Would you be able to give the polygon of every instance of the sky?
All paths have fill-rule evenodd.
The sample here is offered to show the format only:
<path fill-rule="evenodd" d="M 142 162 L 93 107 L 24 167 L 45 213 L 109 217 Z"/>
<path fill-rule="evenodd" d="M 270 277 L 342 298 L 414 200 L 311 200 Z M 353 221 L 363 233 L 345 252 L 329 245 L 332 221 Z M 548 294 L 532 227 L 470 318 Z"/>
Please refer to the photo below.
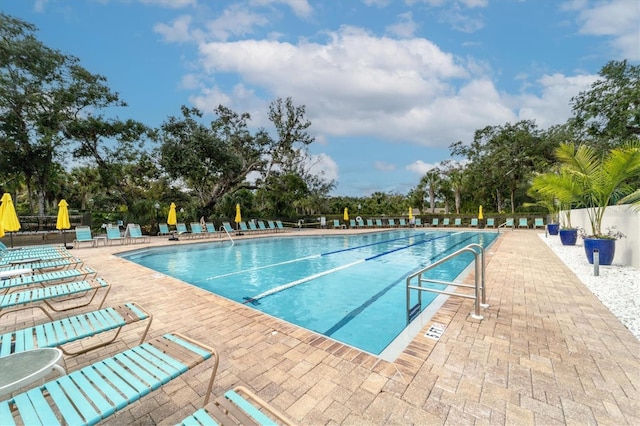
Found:
<path fill-rule="evenodd" d="M 47 46 L 79 58 L 82 67 L 107 78 L 107 83 L 129 106 L 116 111 L 120 119 L 135 119 L 155 128 L 172 116 L 180 117 L 180 106 L 196 107 L 205 113 L 207 123 L 214 119 L 213 110 L 220 104 L 238 113 L 250 113 L 252 128 L 274 130 L 267 118 L 268 106 L 274 99 L 291 97 L 295 105 L 304 106 L 314 142 L 309 148 L 316 168 L 337 183 L 332 195 L 364 197 L 377 191 L 404 195 L 417 185 L 422 175 L 450 157 L 450 145 L 457 142 L 471 143 L 475 130 L 533 119 L 540 130 L 565 122 L 571 115 L 571 98 L 588 89 L 604 65 L 613 60 L 627 60 L 635 66 L 640 62 L 640 0 L 255 0 L 0 0 L 0 11 L 36 25 L 38 38 Z"/>

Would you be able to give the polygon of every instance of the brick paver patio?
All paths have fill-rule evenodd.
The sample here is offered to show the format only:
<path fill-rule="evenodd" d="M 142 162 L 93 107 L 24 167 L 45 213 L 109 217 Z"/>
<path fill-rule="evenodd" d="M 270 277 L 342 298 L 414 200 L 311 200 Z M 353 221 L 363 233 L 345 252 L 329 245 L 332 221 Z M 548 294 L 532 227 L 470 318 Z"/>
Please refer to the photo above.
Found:
<path fill-rule="evenodd" d="M 424 336 L 427 326 L 395 362 L 387 362 L 176 280 L 123 260 L 111 253 L 143 246 L 84 248 L 72 251 L 113 285 L 106 305 L 134 300 L 154 314 L 150 338 L 171 331 L 177 331 L 216 347 L 222 357 L 213 392 L 217 395 L 236 385 L 246 385 L 301 425 L 436 424 L 496 424 L 523 425 L 581 424 L 640 425 L 640 343 L 576 277 L 544 243 L 536 231 L 519 230 L 504 233 L 488 251 L 486 275 L 489 308 L 483 311 L 484 321 L 471 319 L 472 301 L 451 297 L 432 321 L 448 326 L 438 342 Z M 200 407 L 204 399 L 209 365 L 205 363 L 102 422 L 106 424 L 174 424 Z M 65 359 L 70 371 L 136 344 L 140 329 L 130 328 L 115 343 L 96 351 Z M 29 321 L 26 315 L 9 315 L 0 321 L 3 330 Z M 166 237 L 153 237 L 151 245 L 170 244 Z"/>

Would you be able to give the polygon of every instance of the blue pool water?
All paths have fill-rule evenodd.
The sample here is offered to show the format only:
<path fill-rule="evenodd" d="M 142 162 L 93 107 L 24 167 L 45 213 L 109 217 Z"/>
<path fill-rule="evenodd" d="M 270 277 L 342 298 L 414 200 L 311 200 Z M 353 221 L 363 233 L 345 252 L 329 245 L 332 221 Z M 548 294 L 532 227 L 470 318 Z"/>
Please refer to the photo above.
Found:
<path fill-rule="evenodd" d="M 486 247 L 498 236 L 494 233 L 476 232 L 454 232 L 408 229 L 367 234 L 332 236 L 306 236 L 300 235 L 236 241 L 235 246 L 227 241 L 138 250 L 126 253 L 122 257 L 151 269 L 179 279 L 206 290 L 371 353 L 379 354 L 406 328 L 406 277 L 432 263 L 472 243 L 476 243 Z M 429 278 L 452 281 L 473 261 L 473 254 L 466 253 L 429 272 Z M 433 293 L 422 293 L 423 310 L 438 295 Z"/>

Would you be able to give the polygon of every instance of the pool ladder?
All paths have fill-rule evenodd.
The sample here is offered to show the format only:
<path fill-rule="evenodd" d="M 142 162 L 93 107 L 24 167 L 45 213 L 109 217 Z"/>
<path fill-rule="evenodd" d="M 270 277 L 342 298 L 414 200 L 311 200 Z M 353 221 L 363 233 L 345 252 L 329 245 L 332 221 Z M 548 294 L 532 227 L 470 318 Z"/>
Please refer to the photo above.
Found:
<path fill-rule="evenodd" d="M 475 300 L 475 309 L 471 316 L 472 318 L 480 320 L 484 318 L 480 313 L 480 307 L 485 308 L 490 307 L 486 302 L 484 248 L 479 244 L 473 243 L 429 265 L 423 269 L 406 278 L 406 286 L 407 324 L 411 321 L 421 312 L 422 292 L 425 291 L 459 297 L 467 298 Z M 464 253 L 470 253 L 474 254 L 475 277 L 475 281 L 474 285 L 465 284 L 458 282 L 437 280 L 424 277 L 423 275 L 428 271 Z M 446 285 L 470 288 L 474 288 L 474 295 L 441 290 L 429 287 L 422 287 L 423 283 L 443 284 Z M 411 290 L 418 290 L 418 303 L 412 306 L 410 298 Z M 411 284 L 417 280 L 416 286 Z M 481 299 L 481 303 L 477 302 Z"/>
<path fill-rule="evenodd" d="M 232 237 L 229 233 L 227 229 L 223 226 L 220 227 L 220 232 L 222 232 L 224 231 L 227 235 L 230 241 L 231 241 L 231 243 L 232 247 L 235 243 Z"/>

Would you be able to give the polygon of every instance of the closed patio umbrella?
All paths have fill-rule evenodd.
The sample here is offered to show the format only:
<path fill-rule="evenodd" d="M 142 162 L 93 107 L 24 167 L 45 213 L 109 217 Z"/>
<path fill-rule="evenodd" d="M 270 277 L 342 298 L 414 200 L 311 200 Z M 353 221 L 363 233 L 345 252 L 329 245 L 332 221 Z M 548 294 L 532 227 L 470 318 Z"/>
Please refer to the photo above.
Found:
<path fill-rule="evenodd" d="M 70 229 L 70 223 L 68 209 L 68 204 L 64 198 L 59 202 L 58 207 L 59 207 L 56 225 L 56 229 L 61 230 L 63 235 L 63 244 L 65 248 L 67 248 L 66 243 L 66 236 L 63 230 Z"/>
<path fill-rule="evenodd" d="M 413 218 L 412 207 L 409 207 L 409 211 L 408 216 L 409 221 L 411 221 Z"/>
<path fill-rule="evenodd" d="M 343 219 L 346 221 L 350 220 L 349 219 L 348 208 L 346 207 L 344 208 Z"/>
<path fill-rule="evenodd" d="M 4 193 L 1 200 L 2 204 L 0 207 L 0 225 L 4 231 L 9 231 L 11 236 L 11 245 L 13 248 L 13 233 L 19 230 L 21 226 L 14 207 L 12 199 L 10 193 Z"/>
<path fill-rule="evenodd" d="M 177 225 L 177 220 L 176 207 L 175 203 L 172 202 L 169 210 L 167 222 L 168 225 Z"/>
<path fill-rule="evenodd" d="M 483 209 L 481 205 L 480 204 L 479 209 L 478 219 L 481 220 L 483 219 Z"/>
<path fill-rule="evenodd" d="M 238 224 L 242 221 L 241 210 L 240 204 L 236 204 L 236 208 L 235 223 L 237 224 L 236 229 L 239 229 L 239 225 Z"/>

